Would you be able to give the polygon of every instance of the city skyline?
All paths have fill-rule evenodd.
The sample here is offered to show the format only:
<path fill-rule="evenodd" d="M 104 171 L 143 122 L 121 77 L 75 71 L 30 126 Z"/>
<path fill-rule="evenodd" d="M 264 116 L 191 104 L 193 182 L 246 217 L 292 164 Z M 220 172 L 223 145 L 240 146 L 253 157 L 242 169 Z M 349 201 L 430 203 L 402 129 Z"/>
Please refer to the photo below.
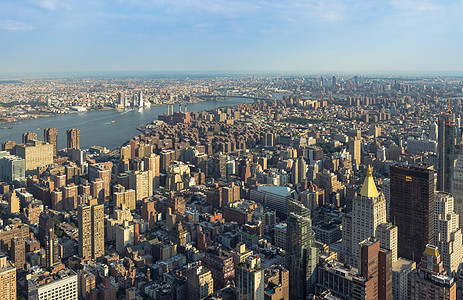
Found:
<path fill-rule="evenodd" d="M 147 71 L 152 72 L 206 71 L 213 72 L 345 72 L 375 73 L 382 72 L 438 73 L 461 74 L 463 63 L 458 57 L 462 42 L 458 37 L 463 28 L 461 1 L 365 1 L 303 1 L 293 0 L 284 3 L 273 1 L 231 1 L 118 1 L 114 3 L 103 1 L 82 1 L 78 2 L 49 0 L 38 1 L 3 2 L 0 17 L 0 38 L 7 46 L 0 49 L 2 73 L 39 73 Z"/>

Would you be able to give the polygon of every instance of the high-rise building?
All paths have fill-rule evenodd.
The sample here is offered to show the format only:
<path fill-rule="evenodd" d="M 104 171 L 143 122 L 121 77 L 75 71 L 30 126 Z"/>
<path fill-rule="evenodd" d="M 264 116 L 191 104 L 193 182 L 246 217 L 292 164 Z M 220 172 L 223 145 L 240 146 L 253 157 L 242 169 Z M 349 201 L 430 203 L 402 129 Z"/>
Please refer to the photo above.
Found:
<path fill-rule="evenodd" d="M 380 224 L 386 223 L 386 201 L 384 195 L 379 193 L 376 187 L 372 174 L 372 169 L 368 167 L 366 176 L 359 195 L 358 195 L 353 199 L 350 224 L 347 223 L 348 218 L 346 218 L 342 228 L 351 233 L 351 237 L 346 239 L 346 241 L 343 240 L 343 249 L 344 261 L 354 266 L 357 266 L 359 254 L 358 251 L 358 244 L 368 238 L 377 236 L 377 229 Z"/>
<path fill-rule="evenodd" d="M 80 130 L 75 128 L 73 128 L 67 130 L 67 147 L 68 149 L 75 148 L 80 149 Z"/>
<path fill-rule="evenodd" d="M 422 168 L 407 166 L 392 165 L 390 169 L 390 219 L 392 223 L 398 227 L 398 256 L 415 261 L 419 261 L 420 253 L 423 253 L 426 245 L 434 242 L 434 184 L 435 174 L 433 170 L 429 168 Z"/>
<path fill-rule="evenodd" d="M 295 159 L 293 163 L 292 170 L 292 181 L 294 185 L 298 184 L 303 181 L 306 177 L 307 171 L 307 165 L 303 157 L 298 157 L 300 158 Z"/>
<path fill-rule="evenodd" d="M 11 182 L 17 180 L 21 180 L 25 179 L 26 164 L 25 159 L 18 156 L 11 155 L 8 151 L 0 151 L 0 180 L 2 181 Z"/>
<path fill-rule="evenodd" d="M 421 299 L 426 300 L 437 299 L 456 300 L 456 284 L 453 277 L 445 275 L 442 263 L 440 260 L 440 255 L 436 246 L 427 244 L 422 257 L 421 262 L 417 269 L 413 271 L 409 274 L 408 299 Z"/>
<path fill-rule="evenodd" d="M 239 290 L 241 299 L 258 300 L 264 300 L 264 277 L 263 270 L 261 267 L 261 261 L 259 257 L 252 256 L 248 256 L 243 263 L 238 264 L 236 268 L 236 286 Z"/>
<path fill-rule="evenodd" d="M 60 262 L 59 259 L 59 244 L 58 237 L 54 234 L 54 230 L 50 229 L 47 236 L 45 238 L 45 255 L 46 261 L 45 266 L 49 268 L 52 267 Z"/>
<path fill-rule="evenodd" d="M 29 171 L 35 171 L 39 167 L 43 167 L 48 165 L 53 164 L 53 146 L 54 145 L 40 141 L 34 140 L 25 144 L 21 144 L 15 145 L 14 151 L 16 155 L 24 159 L 25 161 L 25 167 L 26 173 Z"/>
<path fill-rule="evenodd" d="M 439 117 L 438 124 L 438 163 L 437 190 L 447 192 L 451 192 L 451 182 L 453 175 L 455 160 L 455 150 L 456 134 L 455 123 L 453 117 L 453 115 L 450 110 L 449 112 L 444 114 Z"/>
<path fill-rule="evenodd" d="M 71 269 L 63 269 L 52 275 L 51 274 L 47 275 L 39 274 L 31 276 L 31 278 L 27 280 L 27 287 L 28 299 L 58 299 L 62 300 L 67 299 L 78 299 L 78 275 Z"/>
<path fill-rule="evenodd" d="M 193 300 L 197 300 L 204 299 L 213 293 L 214 290 L 213 279 L 211 271 L 199 264 L 191 267 L 187 269 L 186 273 L 187 281 L 187 290 L 188 298 Z"/>
<path fill-rule="evenodd" d="M 355 137 L 351 137 L 348 142 L 349 152 L 351 155 L 352 159 L 352 163 L 356 164 L 357 166 L 360 165 L 361 161 L 361 139 Z"/>
<path fill-rule="evenodd" d="M 22 135 L 22 140 L 23 144 L 25 144 L 29 142 L 31 142 L 35 140 L 37 140 L 37 133 L 33 132 L 27 132 Z"/>
<path fill-rule="evenodd" d="M 44 141 L 54 146 L 54 155 L 56 158 L 58 149 L 57 142 L 58 130 L 55 128 L 48 128 L 44 129 Z"/>
<path fill-rule="evenodd" d="M 458 271 L 461 263 L 463 263 L 463 243 L 462 231 L 459 222 L 459 216 L 454 211 L 454 199 L 450 194 L 443 192 L 437 192 L 435 198 L 435 207 L 434 236 L 434 243 L 438 248 L 442 258 L 444 270 L 449 274 L 453 274 Z"/>
<path fill-rule="evenodd" d="M 463 226 L 463 144 L 456 145 L 456 155 L 457 157 L 455 165 L 454 170 L 452 181 L 452 196 L 454 196 L 454 207 L 455 213 L 459 214 L 459 224 Z"/>
<path fill-rule="evenodd" d="M 206 250 L 204 259 L 203 261 L 205 266 L 210 270 L 211 270 L 214 283 L 214 290 L 218 290 L 226 287 L 228 281 L 234 281 L 235 275 L 235 269 L 232 256 L 225 252 L 220 248 L 216 249 L 210 248 Z"/>
<path fill-rule="evenodd" d="M 402 258 L 398 258 L 392 265 L 392 272 L 393 280 L 392 287 L 393 299 L 398 300 L 408 300 L 408 276 L 416 267 L 416 263 L 412 261 Z"/>
<path fill-rule="evenodd" d="M 17 295 L 16 290 L 16 269 L 11 262 L 7 260 L 6 256 L 1 255 L 0 258 L 0 299 L 5 300 L 16 300 Z"/>
<path fill-rule="evenodd" d="M 134 245 L 134 225 L 132 224 L 128 224 L 130 223 L 126 220 L 120 225 L 115 227 L 116 243 L 116 251 L 120 253 L 122 253 L 127 245 Z"/>
<path fill-rule="evenodd" d="M 392 300 L 392 266 L 391 251 L 380 248 L 380 241 L 375 238 L 369 238 L 359 243 L 359 275 L 366 280 L 362 280 L 354 281 L 353 292 L 353 299 L 369 299 Z"/>
<path fill-rule="evenodd" d="M 86 204 L 82 204 L 78 206 L 79 232 L 79 256 L 97 258 L 104 254 L 104 205 L 102 204 L 90 206 Z"/>
<path fill-rule="evenodd" d="M 391 251 L 392 263 L 394 263 L 397 259 L 397 247 L 398 231 L 398 227 L 389 222 L 387 223 L 383 223 L 378 225 L 376 229 L 376 236 L 380 241 L 381 248 L 387 249 Z"/>
<path fill-rule="evenodd" d="M 23 238 L 19 237 L 15 237 L 12 239 L 11 246 L 11 258 L 14 265 L 17 269 L 23 269 L 25 265 L 26 260 L 25 241 Z"/>
<path fill-rule="evenodd" d="M 301 204 L 293 201 L 288 201 L 288 207 L 287 230 L 287 239 L 285 260 L 286 266 L 290 273 L 290 299 L 305 299 L 310 294 L 315 283 L 316 274 L 315 271 L 318 259 L 318 254 L 317 249 L 313 247 L 314 239 L 314 234 L 312 230 L 312 223 L 310 217 L 310 211 Z"/>

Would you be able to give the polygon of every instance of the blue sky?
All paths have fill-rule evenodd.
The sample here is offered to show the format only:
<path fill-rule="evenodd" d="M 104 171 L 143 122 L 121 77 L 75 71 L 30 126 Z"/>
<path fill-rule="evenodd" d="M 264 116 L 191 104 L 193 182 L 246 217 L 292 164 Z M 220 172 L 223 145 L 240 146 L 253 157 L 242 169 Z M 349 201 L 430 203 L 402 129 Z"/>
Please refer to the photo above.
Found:
<path fill-rule="evenodd" d="M 463 70 L 463 0 L 389 0 L 279 0 L 113 0 L 0 0 L 0 72 L 74 72 L 97 71 L 238 71 L 303 72 L 448 71 L 459 72 Z"/>

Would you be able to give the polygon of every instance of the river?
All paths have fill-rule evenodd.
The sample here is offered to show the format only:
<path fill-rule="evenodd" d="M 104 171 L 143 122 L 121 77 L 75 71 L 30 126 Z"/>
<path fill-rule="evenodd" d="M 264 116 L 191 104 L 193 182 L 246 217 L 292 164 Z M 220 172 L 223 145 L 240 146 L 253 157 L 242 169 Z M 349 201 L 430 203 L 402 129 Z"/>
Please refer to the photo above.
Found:
<path fill-rule="evenodd" d="M 76 128 L 80 129 L 80 146 L 85 149 L 97 145 L 113 149 L 121 145 L 141 133 L 136 128 L 139 124 L 149 123 L 157 119 L 158 115 L 163 114 L 167 112 L 167 105 L 162 106 L 153 106 L 140 112 L 136 110 L 117 111 L 113 109 L 75 113 L 35 119 L 24 120 L 17 124 L 5 124 L 1 126 L 12 126 L 12 129 L 0 129 L 0 144 L 9 140 L 18 142 L 22 142 L 22 134 L 29 131 L 37 132 L 38 139 L 43 140 L 43 130 L 49 127 L 58 128 L 58 149 L 66 148 L 66 130 L 72 128 Z M 233 106 L 243 103 L 252 103 L 253 99 L 235 97 L 214 101 L 206 101 L 186 105 L 189 112 L 215 109 L 220 107 Z M 178 111 L 179 106 L 174 104 L 174 110 Z"/>

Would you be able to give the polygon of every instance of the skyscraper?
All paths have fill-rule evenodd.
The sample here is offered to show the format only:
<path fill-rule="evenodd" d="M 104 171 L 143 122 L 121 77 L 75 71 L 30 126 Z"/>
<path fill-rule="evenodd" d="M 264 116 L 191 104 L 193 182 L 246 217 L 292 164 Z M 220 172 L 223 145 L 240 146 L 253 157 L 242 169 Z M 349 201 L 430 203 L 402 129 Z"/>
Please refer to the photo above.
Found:
<path fill-rule="evenodd" d="M 91 206 L 84 204 L 78 205 L 79 234 L 79 244 L 78 249 L 79 256 L 97 258 L 104 254 L 104 205 L 102 204 Z"/>
<path fill-rule="evenodd" d="M 361 162 L 361 139 L 357 137 L 350 137 L 348 142 L 349 152 L 351 155 L 351 161 L 358 166 Z"/>
<path fill-rule="evenodd" d="M 67 147 L 68 149 L 75 148 L 79 149 L 80 147 L 80 130 L 75 128 L 73 128 L 68 130 L 67 131 Z"/>
<path fill-rule="evenodd" d="M 263 270 L 261 266 L 261 262 L 260 258 L 251 255 L 247 257 L 243 263 L 241 263 L 236 266 L 236 287 L 239 289 L 242 299 L 257 300 L 264 300 L 264 275 Z"/>
<path fill-rule="evenodd" d="M 57 154 L 57 138 L 58 132 L 56 128 L 47 128 L 45 129 L 44 130 L 44 141 L 46 142 L 54 145 L 54 155 L 56 158 Z"/>
<path fill-rule="evenodd" d="M 434 243 L 439 249 L 443 262 L 444 269 L 449 274 L 451 274 L 458 271 L 460 265 L 463 261 L 463 256 L 462 231 L 459 224 L 459 215 L 454 212 L 454 199 L 450 194 L 442 192 L 438 192 L 435 197 L 435 210 Z"/>
<path fill-rule="evenodd" d="M 390 219 L 392 223 L 398 227 L 398 256 L 419 262 L 421 253 L 423 253 L 427 244 L 432 244 L 434 241 L 434 182 L 435 174 L 433 169 L 394 165 L 390 167 Z"/>
<path fill-rule="evenodd" d="M 343 226 L 343 230 L 346 229 L 346 232 L 351 232 L 351 237 L 346 239 L 346 242 L 343 241 L 343 247 L 344 261 L 354 266 L 357 266 L 359 254 L 358 251 L 358 244 L 368 238 L 377 236 L 377 229 L 380 224 L 384 224 L 387 220 L 386 205 L 386 201 L 384 195 L 379 193 L 376 187 L 372 174 L 372 169 L 368 167 L 366 176 L 359 195 L 354 198 L 352 205 L 351 220 L 346 217 Z M 352 245 L 347 245 L 348 241 Z"/>
<path fill-rule="evenodd" d="M 451 192 L 451 182 L 453 175 L 455 159 L 455 141 L 456 136 L 455 123 L 453 117 L 453 115 L 450 110 L 449 112 L 444 114 L 439 117 L 438 126 L 438 171 L 437 190 L 447 192 Z"/>
<path fill-rule="evenodd" d="M 317 254 L 317 249 L 313 247 L 314 239 L 314 234 L 312 230 L 312 225 L 310 217 L 310 210 L 305 207 L 300 203 L 289 201 L 288 206 L 287 231 L 287 239 L 286 254 L 285 258 L 287 267 L 290 273 L 290 299 L 305 299 L 311 293 L 313 284 L 315 283 L 315 271 L 318 261 Z"/>
<path fill-rule="evenodd" d="M 16 293 L 16 269 L 11 262 L 7 260 L 6 256 L 0 254 L 0 299 L 5 300 L 15 300 L 17 296 Z"/>
<path fill-rule="evenodd" d="M 46 246 L 45 245 L 46 255 L 46 267 L 51 267 L 59 263 L 59 246 L 58 237 L 54 234 L 54 230 L 50 228 L 48 234 L 45 238 L 45 242 Z"/>

